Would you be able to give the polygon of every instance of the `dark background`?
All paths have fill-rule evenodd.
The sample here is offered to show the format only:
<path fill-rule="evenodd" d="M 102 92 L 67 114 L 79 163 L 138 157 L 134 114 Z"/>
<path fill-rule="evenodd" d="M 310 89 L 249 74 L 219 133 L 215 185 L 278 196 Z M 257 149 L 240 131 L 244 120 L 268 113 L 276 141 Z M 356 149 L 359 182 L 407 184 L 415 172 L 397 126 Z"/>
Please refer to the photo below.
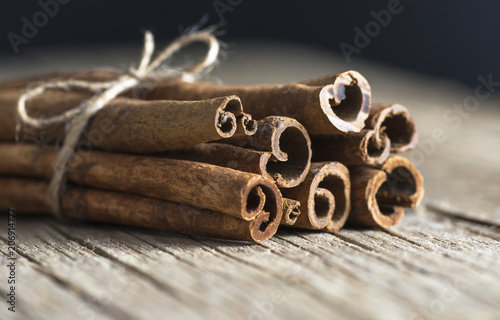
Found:
<path fill-rule="evenodd" d="M 208 18 L 204 26 L 220 23 L 223 16 L 225 34 L 221 39 L 227 41 L 246 38 L 297 42 L 341 52 L 339 46 L 343 41 L 352 45 L 356 26 L 363 29 L 368 22 L 374 20 L 369 11 L 387 9 L 389 1 L 279 1 L 235 0 L 181 1 L 151 0 L 147 1 L 75 0 L 59 0 L 68 4 L 59 4 L 59 12 L 49 19 L 27 43 L 19 46 L 19 55 L 44 46 L 128 41 L 136 43 L 142 40 L 142 31 L 150 28 L 158 39 L 171 39 L 179 35 L 182 27 L 196 24 L 205 14 Z M 361 53 L 352 55 L 352 59 L 368 59 L 459 82 L 471 86 L 476 85 L 478 75 L 493 74 L 493 79 L 500 78 L 500 43 L 498 35 L 500 28 L 500 1 L 458 1 L 401 0 L 402 12 L 392 16 L 390 24 L 382 28 L 380 32 Z M 0 7 L 1 55 L 15 55 L 7 35 L 11 32 L 22 36 L 23 16 L 30 21 L 41 8 L 38 1 L 2 1 Z M 52 2 L 57 0 L 40 0 L 44 2 Z"/>

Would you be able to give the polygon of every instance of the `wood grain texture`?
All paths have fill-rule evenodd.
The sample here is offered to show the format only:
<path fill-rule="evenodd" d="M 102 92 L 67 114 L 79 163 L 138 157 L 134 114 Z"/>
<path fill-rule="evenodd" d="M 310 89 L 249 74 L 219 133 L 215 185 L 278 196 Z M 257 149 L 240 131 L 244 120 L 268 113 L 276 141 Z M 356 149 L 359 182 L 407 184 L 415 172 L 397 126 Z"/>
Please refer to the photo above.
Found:
<path fill-rule="evenodd" d="M 389 231 L 376 230 L 346 229 L 334 234 L 288 229 L 281 230 L 270 241 L 256 245 L 133 228 L 85 223 L 67 224 L 40 217 L 17 217 L 19 256 L 19 319 L 149 319 L 153 318 L 222 319 L 494 319 L 500 318 L 500 216 L 500 140 L 499 111 L 489 107 L 499 103 L 493 98 L 482 102 L 477 111 L 460 114 L 453 109 L 454 104 L 462 104 L 466 97 L 475 94 L 472 90 L 366 63 L 359 58 L 348 67 L 362 72 L 370 82 L 377 101 L 398 102 L 408 107 L 419 128 L 420 141 L 415 150 L 404 154 L 415 163 L 425 179 L 426 194 L 420 207 L 408 211 L 401 223 Z M 320 52 L 297 47 L 256 46 L 240 44 L 236 53 L 214 72 L 228 83 L 246 84 L 260 82 L 264 73 L 268 82 L 285 83 L 347 69 L 342 59 Z M 88 51 L 83 54 L 75 52 L 71 59 L 62 59 L 62 53 L 50 52 L 40 58 L 43 52 L 31 59 L 18 57 L 0 62 L 2 75 L 28 74 L 57 67 L 67 70 L 105 65 L 128 65 L 136 59 L 136 48 L 126 50 L 116 49 L 99 56 Z M 0 276 L 4 278 L 6 227 L 0 226 L 2 248 L 0 256 Z M 0 308 L 0 319 L 14 319 L 3 304 Z M 291 115 L 286 106 L 276 106 L 277 114 Z M 1 278 L 0 292 L 5 296 L 7 287 Z M 444 114 L 456 117 L 454 122 L 445 121 Z"/>

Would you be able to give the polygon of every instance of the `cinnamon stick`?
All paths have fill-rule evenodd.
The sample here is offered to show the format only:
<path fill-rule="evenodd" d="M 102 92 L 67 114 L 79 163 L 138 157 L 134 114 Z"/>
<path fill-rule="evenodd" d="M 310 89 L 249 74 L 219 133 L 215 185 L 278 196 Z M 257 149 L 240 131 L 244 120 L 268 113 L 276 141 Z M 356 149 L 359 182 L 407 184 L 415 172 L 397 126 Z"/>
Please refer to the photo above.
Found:
<path fill-rule="evenodd" d="M 271 152 L 259 151 L 243 148 L 227 144 L 217 143 L 203 143 L 190 148 L 177 150 L 166 153 L 167 156 L 171 158 L 203 162 L 234 169 L 247 172 L 257 173 L 269 179 L 273 179 L 273 176 L 278 175 L 282 176 L 295 171 L 288 170 L 288 166 L 284 166 L 285 171 L 279 166 L 274 166 L 268 170 L 268 165 L 271 158 L 275 159 Z M 292 225 L 296 222 L 300 212 L 300 202 L 292 199 L 283 198 L 283 214 L 281 220 L 281 224 Z M 277 164 L 282 164 L 287 162 L 277 162 Z M 299 172 L 304 171 L 299 168 Z M 277 169 L 279 171 L 272 171 Z"/>
<path fill-rule="evenodd" d="M 248 147 L 244 148 L 216 143 L 202 144 L 192 147 L 165 153 L 168 157 L 203 162 L 248 172 L 257 173 L 275 181 L 279 187 L 288 188 L 297 186 L 304 180 L 310 167 L 311 151 L 311 145 L 309 137 L 303 126 L 294 119 L 284 117 L 272 116 L 258 121 L 258 130 L 253 136 L 242 136 L 226 139 L 219 141 Z M 254 148 L 260 151 L 246 148 Z"/>
<path fill-rule="evenodd" d="M 196 101 L 144 101 L 132 99 L 120 98 L 114 99 L 109 105 L 98 112 L 90 121 L 80 143 L 85 148 L 92 146 L 104 150 L 135 153 L 150 153 L 190 146 L 200 143 L 233 136 L 237 130 L 239 135 L 254 134 L 256 130 L 256 124 L 249 115 L 244 113 L 239 98 L 235 96 L 227 96 L 208 100 Z M 86 92 L 64 92 L 52 90 L 28 102 L 27 107 L 28 113 L 35 117 L 50 116 L 64 112 L 76 106 L 89 96 Z M 0 90 L 0 140 L 13 141 L 15 137 L 17 101 L 21 92 L 17 90 Z M 21 138 L 27 140 L 32 140 L 50 143 L 63 139 L 65 131 L 65 124 L 61 124 L 42 129 L 24 128 L 20 133 L 25 133 Z"/>
<path fill-rule="evenodd" d="M 310 138 L 304 126 L 294 119 L 288 117 L 278 116 L 270 116 L 258 121 L 258 127 L 255 135 L 241 135 L 222 140 L 220 142 L 233 144 L 262 151 L 270 151 L 277 161 L 268 162 L 267 167 L 269 171 L 273 172 L 272 176 L 279 186 L 287 188 L 293 187 L 298 185 L 304 180 L 310 166 L 311 156 L 311 143 Z"/>
<path fill-rule="evenodd" d="M 148 99 L 201 99 L 229 94 L 234 94 L 240 97 L 247 111 L 257 119 L 261 119 L 267 116 L 278 114 L 284 114 L 294 118 L 304 125 L 311 134 L 321 134 L 351 132 L 357 132 L 361 130 L 368 115 L 371 101 L 371 89 L 365 78 L 356 71 L 348 71 L 338 74 L 309 80 L 298 83 L 274 85 L 233 86 L 202 82 L 190 83 L 177 81 L 161 83 L 148 95 Z"/>
<path fill-rule="evenodd" d="M 323 163 L 312 163 L 311 167 L 305 180 L 302 184 L 294 188 L 286 189 L 281 189 L 284 197 L 298 200 L 301 204 L 301 214 L 294 225 L 296 227 L 311 229 L 323 229 L 330 232 L 338 231 L 345 223 L 350 210 L 350 186 L 349 173 L 347 168 L 338 162 L 327 162 Z"/>
<path fill-rule="evenodd" d="M 378 136 L 374 130 L 363 130 L 358 133 L 350 133 L 339 135 L 327 135 L 313 136 L 311 139 L 312 148 L 313 152 L 312 161 L 338 161 L 348 166 L 355 165 L 380 165 L 387 159 L 390 153 L 390 142 L 387 136 L 383 132 Z"/>
<path fill-rule="evenodd" d="M 187 234 L 256 242 L 265 241 L 274 235 L 277 230 L 281 216 L 281 203 L 270 202 L 268 207 L 256 216 L 253 220 L 247 221 L 214 211 L 157 199 L 116 192 L 80 187 L 69 185 L 62 196 L 62 207 L 65 215 L 70 218 L 76 219 L 150 228 Z M 47 183 L 31 179 L 0 177 L 0 208 L 14 207 L 18 212 L 45 214 L 50 214 L 50 207 Z M 275 217 L 271 212 L 278 213 Z"/>
<path fill-rule="evenodd" d="M 85 186 L 114 191 L 121 191 L 200 207 L 231 215 L 244 220 L 252 220 L 266 207 L 279 207 L 275 203 L 279 202 L 281 207 L 281 195 L 277 187 L 270 181 L 258 175 L 198 162 L 110 153 L 94 151 L 86 153 L 77 153 L 69 165 L 68 180 Z M 28 144 L 0 144 L 0 174 L 30 177 L 50 177 L 53 173 L 53 164 L 57 156 L 58 150 L 53 147 L 44 147 Z M 276 217 L 279 212 L 272 212 L 272 217 Z"/>
<path fill-rule="evenodd" d="M 404 215 L 404 210 L 402 206 L 396 204 L 391 200 L 386 202 L 386 197 L 380 197 L 379 191 L 385 191 L 381 186 L 388 182 L 388 176 L 385 171 L 362 166 L 356 166 L 349 169 L 351 178 L 351 212 L 349 216 L 348 223 L 350 224 L 373 227 L 389 228 L 398 224 L 402 219 Z"/>
<path fill-rule="evenodd" d="M 273 156 L 271 152 L 260 151 L 239 147 L 233 145 L 218 143 L 204 143 L 189 148 L 174 150 L 164 154 L 166 156 L 170 158 L 179 159 L 202 162 L 246 172 L 259 174 L 268 179 L 273 180 L 281 187 L 288 187 L 297 185 L 304 180 L 305 176 L 304 171 L 304 167 L 293 163 L 291 164 L 286 161 L 279 161 Z"/>
<path fill-rule="evenodd" d="M 400 156 L 390 156 L 383 165 L 380 166 L 380 170 L 383 170 L 388 176 L 387 180 L 380 188 L 377 195 L 378 199 L 384 203 L 388 203 L 411 208 L 416 207 L 422 199 L 424 194 L 423 177 L 410 160 Z"/>
<path fill-rule="evenodd" d="M 371 89 L 366 79 L 359 73 L 353 70 L 309 80 L 298 83 L 269 85 L 233 86 L 204 82 L 198 82 L 192 83 L 180 81 L 170 81 L 158 84 L 152 92 L 145 94 L 146 99 L 198 100 L 230 95 L 236 95 L 241 98 L 246 111 L 256 119 L 261 119 L 267 116 L 280 114 L 289 116 L 296 119 L 305 126 L 310 134 L 332 134 L 348 132 L 359 132 L 364 126 L 364 122 L 368 116 L 371 102 Z M 22 79 L 22 78 L 7 80 L 0 84 L 0 88 L 22 88 L 35 81 L 51 80 L 55 78 L 64 80 L 69 78 L 93 81 L 104 81 L 119 75 L 108 70 L 92 70 L 87 72 L 55 73 Z"/>
<path fill-rule="evenodd" d="M 418 140 L 417 128 L 415 123 L 407 108 L 399 104 L 394 104 L 390 105 L 386 104 L 373 104 L 369 116 L 365 122 L 366 128 L 374 130 L 376 134 L 375 137 L 375 142 L 379 145 L 383 145 L 385 137 L 384 134 L 389 138 L 391 145 L 390 151 L 396 153 L 404 152 L 415 148 Z"/>

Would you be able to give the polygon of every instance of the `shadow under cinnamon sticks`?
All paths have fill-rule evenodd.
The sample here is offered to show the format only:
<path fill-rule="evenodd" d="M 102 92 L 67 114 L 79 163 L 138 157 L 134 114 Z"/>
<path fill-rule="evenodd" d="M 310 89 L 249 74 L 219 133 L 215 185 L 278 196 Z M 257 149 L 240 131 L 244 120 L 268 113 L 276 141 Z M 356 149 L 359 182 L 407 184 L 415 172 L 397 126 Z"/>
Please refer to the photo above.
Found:
<path fill-rule="evenodd" d="M 196 235 L 236 240 L 259 242 L 267 240 L 277 232 L 280 217 L 276 217 L 278 223 L 271 222 L 270 215 L 274 212 L 281 212 L 281 203 L 268 202 L 262 212 L 249 221 L 244 220 L 214 211 L 157 199 L 122 193 L 68 185 L 62 197 L 62 208 L 65 216 L 72 219 L 120 224 L 124 225 L 150 228 L 192 235 Z M 48 191 L 48 183 L 43 181 L 23 178 L 0 177 L 0 208 L 5 209 L 13 206 L 20 213 L 50 214 L 51 210 Z"/>

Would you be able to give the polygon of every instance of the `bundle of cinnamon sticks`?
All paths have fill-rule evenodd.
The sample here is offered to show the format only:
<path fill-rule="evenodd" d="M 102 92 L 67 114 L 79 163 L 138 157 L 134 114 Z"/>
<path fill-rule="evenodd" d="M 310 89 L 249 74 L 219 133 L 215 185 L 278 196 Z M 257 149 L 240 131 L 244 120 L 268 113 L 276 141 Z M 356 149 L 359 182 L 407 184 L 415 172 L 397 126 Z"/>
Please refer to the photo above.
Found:
<path fill-rule="evenodd" d="M 337 232 L 345 225 L 388 228 L 400 223 L 405 208 L 417 206 L 423 195 L 423 178 L 413 164 L 405 158 L 391 154 L 404 152 L 415 147 L 417 140 L 416 124 L 404 105 L 371 104 L 371 89 L 366 79 L 355 70 L 290 84 L 239 86 L 171 80 L 158 83 L 153 90 L 134 89 L 116 98 L 92 117 L 82 135 L 68 168 L 67 182 L 59 201 L 64 215 L 69 218 L 159 229 L 189 234 L 257 242 L 271 238 L 280 226 Z M 17 101 L 25 88 L 38 81 L 74 79 L 99 82 L 119 76 L 108 70 L 69 72 L 6 80 L 0 84 L 0 209 L 15 208 L 18 212 L 51 214 L 48 182 L 55 170 L 54 163 L 66 133 L 64 123 L 36 129 L 20 125 L 16 118 Z M 42 118 L 63 113 L 91 96 L 83 90 L 49 90 L 26 103 L 31 116 Z M 286 110 L 288 115 L 278 115 L 277 110 Z"/>

